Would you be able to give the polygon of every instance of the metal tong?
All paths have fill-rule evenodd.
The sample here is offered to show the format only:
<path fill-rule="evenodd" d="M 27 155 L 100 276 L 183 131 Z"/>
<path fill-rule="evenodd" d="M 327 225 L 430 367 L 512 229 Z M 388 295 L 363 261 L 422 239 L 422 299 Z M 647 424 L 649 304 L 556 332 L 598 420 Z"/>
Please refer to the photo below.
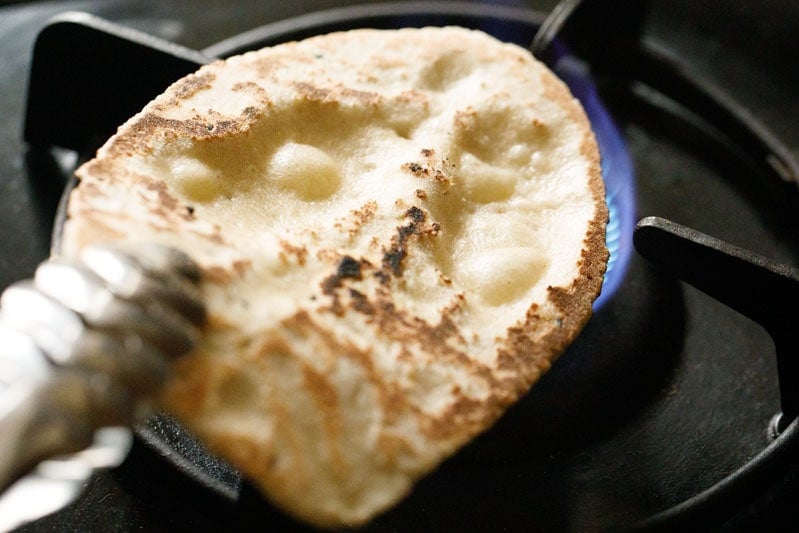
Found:
<path fill-rule="evenodd" d="M 153 411 L 152 398 L 169 375 L 169 360 L 191 350 L 197 343 L 206 314 L 199 287 L 201 277 L 198 267 L 185 253 L 162 245 L 144 244 L 133 246 L 96 245 L 85 248 L 77 260 L 55 257 L 39 265 L 32 280 L 16 282 L 0 295 L 0 494 L 0 532 L 58 509 L 76 496 L 95 468 L 119 465 L 130 447 L 130 427 Z"/>

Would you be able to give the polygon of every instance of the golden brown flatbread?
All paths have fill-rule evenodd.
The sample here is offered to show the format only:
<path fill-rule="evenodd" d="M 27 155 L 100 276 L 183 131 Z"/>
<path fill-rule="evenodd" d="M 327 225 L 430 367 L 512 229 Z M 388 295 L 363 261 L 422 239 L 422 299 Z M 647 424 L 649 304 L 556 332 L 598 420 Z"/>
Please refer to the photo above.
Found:
<path fill-rule="evenodd" d="M 526 51 L 476 31 L 449 27 L 386 31 L 353 30 L 280 45 L 209 64 L 174 84 L 122 127 L 77 174 L 81 181 L 71 195 L 62 243 L 63 254 L 74 255 L 86 244 L 99 241 L 154 241 L 184 249 L 202 266 L 210 318 L 201 348 L 178 361 L 160 403 L 259 486 L 269 501 L 318 526 L 359 525 L 399 501 L 417 480 L 490 425 L 541 376 L 587 322 L 608 260 L 603 236 L 607 215 L 597 146 L 582 108 L 560 81 Z"/>

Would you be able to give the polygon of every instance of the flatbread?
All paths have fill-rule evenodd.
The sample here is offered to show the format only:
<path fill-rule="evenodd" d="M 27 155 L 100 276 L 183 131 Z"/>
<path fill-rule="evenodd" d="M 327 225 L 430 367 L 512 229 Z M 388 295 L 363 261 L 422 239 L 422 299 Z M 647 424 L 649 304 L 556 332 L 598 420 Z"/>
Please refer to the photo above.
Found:
<path fill-rule="evenodd" d="M 352 30 L 275 46 L 213 63 L 178 81 L 125 124 L 77 173 L 80 181 L 70 196 L 61 252 L 73 256 L 87 244 L 100 241 L 154 241 L 186 250 L 202 267 L 209 320 L 200 349 L 178 360 L 160 404 L 257 484 L 268 499 L 291 514 L 320 526 L 360 525 L 399 501 L 419 479 L 489 426 L 543 374 L 585 325 L 600 289 L 607 258 L 604 235 L 607 214 L 597 146 L 583 110 L 561 82 L 526 50 L 473 30 L 431 27 L 422 29 Z"/>

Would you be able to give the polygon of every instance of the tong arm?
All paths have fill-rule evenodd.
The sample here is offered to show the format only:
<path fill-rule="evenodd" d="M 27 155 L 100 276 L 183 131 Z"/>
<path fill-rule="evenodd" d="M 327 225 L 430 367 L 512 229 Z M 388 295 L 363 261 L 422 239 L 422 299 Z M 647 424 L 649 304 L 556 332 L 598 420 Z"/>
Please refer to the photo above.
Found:
<path fill-rule="evenodd" d="M 36 487 L 32 480 L 73 483 L 74 479 L 61 479 L 58 470 L 34 468 L 47 459 L 74 453 L 76 460 L 63 459 L 89 477 L 93 463 L 78 455 L 91 445 L 101 428 L 132 425 L 152 411 L 152 398 L 169 374 L 169 360 L 190 351 L 199 342 L 206 313 L 200 289 L 200 269 L 182 252 L 161 245 L 144 244 L 135 246 L 88 246 L 77 260 L 53 257 L 39 266 L 33 279 L 12 284 L 0 295 L 0 493 L 0 509 L 7 512 L 0 519 L 0 531 L 42 515 L 9 517 L 19 510 L 9 504 L 9 492 L 19 498 L 19 486 Z M 53 501 L 43 501 L 41 507 L 48 512 L 53 510 Z M 23 497 L 27 501 L 37 505 L 36 498 Z M 117 449 L 116 457 L 126 454 Z"/>

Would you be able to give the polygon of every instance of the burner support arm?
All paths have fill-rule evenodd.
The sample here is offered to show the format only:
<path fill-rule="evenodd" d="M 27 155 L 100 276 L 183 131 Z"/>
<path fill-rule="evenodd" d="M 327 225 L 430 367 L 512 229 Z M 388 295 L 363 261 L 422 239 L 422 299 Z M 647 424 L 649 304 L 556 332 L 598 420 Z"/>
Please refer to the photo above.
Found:
<path fill-rule="evenodd" d="M 638 222 L 634 235 L 634 245 L 642 256 L 717 300 L 762 325 L 772 338 L 775 344 L 780 391 L 781 413 L 775 429 L 780 432 L 799 415 L 799 360 L 796 356 L 799 351 L 799 337 L 795 322 L 795 313 L 791 312 L 799 301 L 799 271 L 790 267 L 666 219 L 657 217 L 647 217 Z"/>

